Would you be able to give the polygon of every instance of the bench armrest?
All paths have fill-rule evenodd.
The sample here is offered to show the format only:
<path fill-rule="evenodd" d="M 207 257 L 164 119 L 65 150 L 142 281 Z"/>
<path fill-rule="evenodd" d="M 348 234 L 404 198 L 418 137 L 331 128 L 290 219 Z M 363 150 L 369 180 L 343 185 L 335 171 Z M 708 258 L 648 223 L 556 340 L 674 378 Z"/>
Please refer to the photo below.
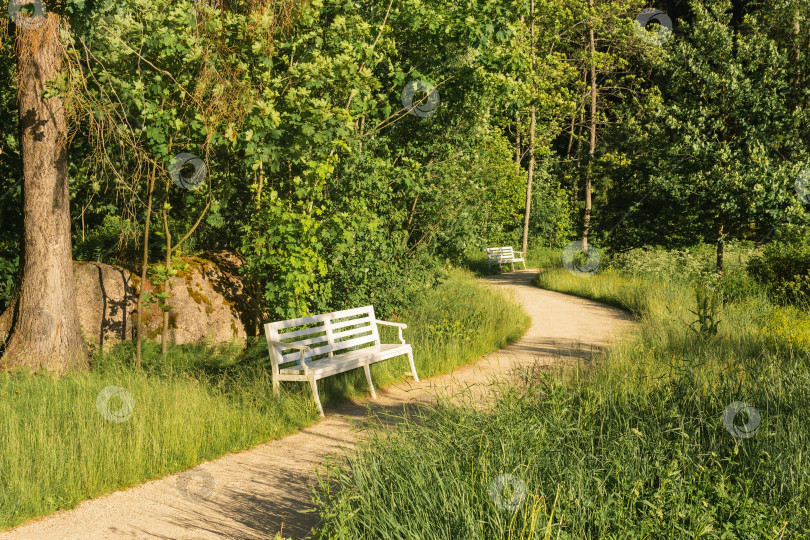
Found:
<path fill-rule="evenodd" d="M 379 324 L 390 326 L 399 327 L 403 329 L 407 329 L 407 324 L 401 323 L 390 322 L 381 320 L 376 320 L 376 323 Z"/>
<path fill-rule="evenodd" d="M 311 351 L 310 347 L 303 345 L 299 345 L 291 343 L 287 343 L 279 341 L 267 340 L 268 344 L 275 346 L 279 349 L 279 355 L 281 355 L 281 350 L 286 349 L 297 349 L 300 354 L 300 358 L 298 361 L 302 368 L 305 374 L 308 373 L 308 367 L 304 360 L 304 353 Z"/>
<path fill-rule="evenodd" d="M 398 328 L 399 338 L 401 343 L 404 344 L 406 343 L 404 339 L 402 334 L 402 330 L 407 328 L 407 324 L 384 321 L 380 320 L 376 320 L 377 324 L 396 327 Z"/>

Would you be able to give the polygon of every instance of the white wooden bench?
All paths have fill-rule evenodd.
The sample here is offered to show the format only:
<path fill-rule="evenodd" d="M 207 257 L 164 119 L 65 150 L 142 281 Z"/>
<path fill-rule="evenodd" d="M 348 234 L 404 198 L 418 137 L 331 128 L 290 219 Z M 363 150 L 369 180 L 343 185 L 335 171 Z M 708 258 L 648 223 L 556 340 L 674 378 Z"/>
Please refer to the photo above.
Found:
<path fill-rule="evenodd" d="M 364 368 L 372 397 L 377 399 L 370 373 L 370 364 L 402 355 L 407 355 L 411 370 L 408 374 L 419 380 L 414 363 L 411 345 L 406 343 L 402 335 L 402 330 L 408 328 L 406 324 L 376 320 L 373 305 L 358 308 L 264 324 L 267 343 L 272 363 L 273 392 L 278 395 L 281 381 L 309 381 L 320 416 L 324 415 L 317 388 L 317 380 L 360 367 Z M 398 327 L 400 344 L 381 344 L 377 324 Z"/>
<path fill-rule="evenodd" d="M 488 261 L 488 265 L 491 270 L 492 265 L 497 263 L 502 270 L 503 264 L 511 264 L 513 270 L 515 270 L 514 263 L 518 262 L 523 263 L 523 268 L 526 269 L 525 261 L 522 252 L 517 252 L 518 257 L 511 246 L 507 246 L 503 247 L 497 247 L 487 248 Z"/>

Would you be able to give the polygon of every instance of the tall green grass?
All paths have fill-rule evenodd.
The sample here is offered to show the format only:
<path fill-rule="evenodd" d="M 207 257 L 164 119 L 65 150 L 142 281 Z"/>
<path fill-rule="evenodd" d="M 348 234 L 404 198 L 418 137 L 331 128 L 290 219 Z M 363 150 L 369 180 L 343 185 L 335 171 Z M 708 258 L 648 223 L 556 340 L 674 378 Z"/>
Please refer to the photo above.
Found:
<path fill-rule="evenodd" d="M 607 271 L 587 279 L 574 276 L 559 267 L 541 272 L 537 282 L 545 287 L 612 303 L 633 310 L 640 324 L 637 334 L 612 350 L 588 372 L 526 372 L 519 388 L 500 387 L 497 405 L 485 412 L 470 406 L 446 406 L 421 410 L 391 432 L 384 432 L 343 461 L 331 465 L 315 498 L 325 522 L 318 535 L 323 538 L 728 538 L 750 539 L 807 538 L 810 534 L 810 348 L 805 343 L 764 331 L 776 315 L 802 326 L 808 315 L 775 307 L 765 295 L 751 293 L 725 304 L 717 315 L 722 321 L 716 336 L 702 335 L 688 328 L 697 316 L 693 289 L 700 284 L 700 274 L 681 279 L 671 273 L 668 281 L 643 273 Z M 725 409 L 738 400 L 756 408 L 762 420 L 751 438 L 734 437 L 722 419 Z M 506 473 L 526 494 L 509 486 L 498 500 L 490 491 L 494 481 Z M 736 416 L 730 429 L 739 428 L 751 418 L 744 412 Z M 496 505 L 515 496 L 515 508 Z"/>
<path fill-rule="evenodd" d="M 307 385 L 284 382 L 280 398 L 273 398 L 268 354 L 262 337 L 247 347 L 194 345 L 172 347 L 164 360 L 156 344 L 146 342 L 143 370 L 132 369 L 132 344 L 123 344 L 107 354 L 94 357 L 90 372 L 69 374 L 56 381 L 45 375 L 20 372 L 0 374 L 0 531 L 29 519 L 73 506 L 86 499 L 189 468 L 201 462 L 276 438 L 314 422 L 318 419 Z M 409 326 L 404 335 L 414 348 L 418 371 L 423 377 L 446 372 L 519 337 L 527 326 L 527 317 L 515 302 L 477 283 L 469 272 L 454 271 L 448 280 L 418 300 L 410 312 L 399 315 Z M 365 378 L 361 370 L 324 380 L 322 395 L 327 403 L 367 393 Z M 406 360 L 397 359 L 373 366 L 374 384 L 383 385 L 399 380 L 408 369 Z M 132 397 L 130 412 L 127 394 L 116 394 L 102 410 L 120 414 L 124 421 L 107 420 L 96 407 L 99 394 L 110 385 L 122 388 Z"/>

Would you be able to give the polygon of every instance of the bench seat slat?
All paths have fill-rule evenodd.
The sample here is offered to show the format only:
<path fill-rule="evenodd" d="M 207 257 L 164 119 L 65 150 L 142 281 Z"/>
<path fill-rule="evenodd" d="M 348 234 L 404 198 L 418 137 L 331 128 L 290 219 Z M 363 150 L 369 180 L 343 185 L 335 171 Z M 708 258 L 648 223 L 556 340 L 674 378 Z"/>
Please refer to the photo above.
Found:
<path fill-rule="evenodd" d="M 334 369 L 352 369 L 356 367 L 362 367 L 368 360 L 372 363 L 405 354 L 412 349 L 409 344 L 383 344 L 381 345 L 347 352 L 337 356 L 313 361 L 307 361 L 309 372 L 320 378 L 327 374 L 335 373 Z M 286 375 L 302 375 L 304 370 L 297 366 L 281 369 L 279 374 Z"/>
<path fill-rule="evenodd" d="M 354 338 L 315 348 L 313 348 L 311 353 L 307 353 L 308 356 L 312 356 L 331 352 L 336 354 L 340 351 L 356 346 L 375 342 L 378 338 L 372 333 L 368 335 Z"/>

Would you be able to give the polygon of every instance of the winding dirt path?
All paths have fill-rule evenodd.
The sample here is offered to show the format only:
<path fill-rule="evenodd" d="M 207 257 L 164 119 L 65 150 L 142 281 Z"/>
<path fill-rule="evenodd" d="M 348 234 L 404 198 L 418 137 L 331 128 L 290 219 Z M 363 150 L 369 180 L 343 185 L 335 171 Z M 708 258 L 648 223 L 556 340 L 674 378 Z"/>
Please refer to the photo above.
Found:
<path fill-rule="evenodd" d="M 287 537 L 304 538 L 318 522 L 316 514 L 298 512 L 310 508 L 310 487 L 314 471 L 327 455 L 349 451 L 363 435 L 362 424 L 369 411 L 367 401 L 345 403 L 328 411 L 325 419 L 310 427 L 280 439 L 203 464 L 189 472 L 173 475 L 82 503 L 75 508 L 35 520 L 0 535 L 0 540 L 25 539 L 104 539 L 108 538 L 181 539 L 271 539 L 279 530 Z M 503 377 L 516 368 L 549 365 L 589 358 L 607 347 L 633 326 L 628 315 L 619 310 L 591 301 L 535 288 L 530 283 L 536 271 L 523 270 L 486 278 L 486 282 L 515 293 L 532 320 L 531 327 L 519 341 L 476 362 L 445 375 L 415 383 L 407 381 L 395 386 L 377 390 L 378 400 L 372 404 L 374 409 L 397 412 L 413 402 L 428 403 L 443 395 L 470 388 L 485 391 L 492 379 Z"/>

